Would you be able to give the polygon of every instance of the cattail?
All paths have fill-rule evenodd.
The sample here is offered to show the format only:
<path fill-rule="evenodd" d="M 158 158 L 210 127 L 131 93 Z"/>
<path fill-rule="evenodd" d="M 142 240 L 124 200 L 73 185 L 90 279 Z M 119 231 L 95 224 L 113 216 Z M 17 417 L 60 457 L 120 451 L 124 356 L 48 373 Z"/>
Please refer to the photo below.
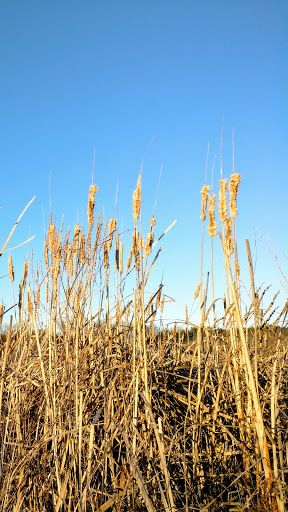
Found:
<path fill-rule="evenodd" d="M 73 247 L 71 243 L 70 243 L 68 247 L 67 262 L 67 266 L 71 277 L 73 274 Z"/>
<path fill-rule="evenodd" d="M 238 194 L 240 181 L 241 179 L 241 175 L 237 173 L 233 173 L 230 177 L 229 187 L 230 195 L 230 214 L 233 219 L 238 213 L 237 208 L 237 203 L 236 199 Z"/>
<path fill-rule="evenodd" d="M 207 200 L 208 198 L 210 186 L 205 184 L 201 190 L 202 199 L 201 208 L 201 212 L 200 217 L 203 222 L 204 220 L 205 222 L 206 218 Z"/>
<path fill-rule="evenodd" d="M 202 280 L 200 280 L 200 282 L 198 284 L 194 294 L 194 300 L 196 300 L 198 298 L 202 284 Z"/>
<path fill-rule="evenodd" d="M 152 251 L 152 247 L 154 239 L 154 233 L 151 228 L 151 230 L 147 236 L 145 248 L 144 255 L 146 256 L 150 255 L 151 251 Z"/>
<path fill-rule="evenodd" d="M 215 194 L 212 194 L 209 198 L 208 209 L 209 219 L 208 232 L 211 237 L 212 237 L 216 236 L 217 232 L 217 223 L 215 220 L 215 206 L 216 198 Z"/>
<path fill-rule="evenodd" d="M 37 311 L 39 309 L 40 301 L 40 284 L 37 288 L 35 300 L 35 310 Z"/>
<path fill-rule="evenodd" d="M 85 235 L 83 232 L 80 236 L 80 261 L 83 266 L 86 260 L 85 255 Z"/>
<path fill-rule="evenodd" d="M 115 269 L 117 273 L 119 270 L 119 234 L 116 234 L 115 239 Z"/>
<path fill-rule="evenodd" d="M 0 325 L 1 325 L 4 312 L 4 303 L 2 302 L 0 306 Z"/>
<path fill-rule="evenodd" d="M 104 267 L 107 271 L 107 269 L 109 265 L 109 255 L 107 243 L 105 240 L 103 243 L 103 249 L 104 263 Z"/>
<path fill-rule="evenodd" d="M 102 227 L 102 215 L 100 210 L 98 217 L 96 233 L 95 238 L 93 250 L 94 254 L 95 253 L 100 242 L 101 233 Z"/>
<path fill-rule="evenodd" d="M 121 275 L 123 271 L 123 240 L 121 240 L 120 243 L 120 264 L 119 269 Z"/>
<path fill-rule="evenodd" d="M 237 256 L 235 259 L 235 274 L 238 279 L 239 279 L 240 275 L 240 266 L 239 261 Z"/>
<path fill-rule="evenodd" d="M 48 305 L 49 297 L 49 281 L 47 278 L 46 289 L 46 302 Z"/>
<path fill-rule="evenodd" d="M 77 224 L 74 229 L 74 233 L 73 244 L 74 254 L 76 255 L 78 251 L 79 245 L 79 239 L 80 231 L 81 229 L 79 224 Z"/>
<path fill-rule="evenodd" d="M 156 220 L 154 214 L 150 220 L 150 227 L 153 228 L 156 224 Z"/>
<path fill-rule="evenodd" d="M 160 310 L 161 316 L 163 314 L 164 304 L 165 300 L 164 295 L 161 300 L 161 305 Z"/>
<path fill-rule="evenodd" d="M 14 280 L 14 271 L 12 257 L 13 256 L 9 255 L 8 260 L 8 265 L 10 281 L 13 282 Z"/>
<path fill-rule="evenodd" d="M 228 257 L 229 256 L 233 253 L 233 248 L 232 229 L 232 221 L 231 217 L 227 217 L 225 221 L 225 246 Z"/>
<path fill-rule="evenodd" d="M 50 250 L 51 254 L 52 253 L 54 246 L 55 243 L 56 229 L 55 225 L 50 224 L 48 228 L 48 246 Z"/>
<path fill-rule="evenodd" d="M 45 238 L 44 245 L 44 259 L 47 272 L 49 268 L 48 248 L 48 244 L 46 239 Z"/>
<path fill-rule="evenodd" d="M 25 260 L 23 272 L 23 275 L 22 280 L 23 288 L 25 288 L 28 272 L 29 263 L 28 262 L 26 258 Z"/>
<path fill-rule="evenodd" d="M 22 306 L 23 287 L 22 281 L 19 285 L 19 291 L 18 306 L 20 310 Z"/>
<path fill-rule="evenodd" d="M 139 240 L 139 234 L 138 230 L 135 229 L 132 235 L 133 242 L 132 246 L 132 250 L 134 255 L 135 260 L 135 264 L 138 265 L 139 263 L 139 249 L 140 245 Z"/>
<path fill-rule="evenodd" d="M 227 213 L 227 179 L 220 179 L 219 183 L 220 187 L 219 192 L 219 217 L 222 222 L 226 221 Z"/>
<path fill-rule="evenodd" d="M 143 249 L 144 249 L 145 245 L 144 237 L 142 236 L 141 235 L 140 242 L 140 248 Z"/>
<path fill-rule="evenodd" d="M 152 308 L 153 310 L 152 306 L 153 300 L 153 295 L 151 295 L 148 302 L 147 307 L 147 318 L 150 316 L 150 312 Z"/>
<path fill-rule="evenodd" d="M 98 188 L 96 185 L 92 184 L 89 189 L 88 204 L 88 208 L 87 212 L 88 216 L 88 221 L 89 225 L 92 225 L 94 222 L 94 215 L 95 197 L 97 190 L 98 192 Z"/>
<path fill-rule="evenodd" d="M 126 267 L 126 271 L 128 272 L 131 265 L 132 258 L 133 252 L 132 248 L 131 248 L 128 258 Z"/>
<path fill-rule="evenodd" d="M 113 239 L 113 235 L 116 230 L 117 224 L 117 219 L 112 218 L 114 219 L 109 220 L 109 226 L 108 243 L 108 251 L 110 251 L 112 244 Z"/>
<path fill-rule="evenodd" d="M 162 287 L 163 286 L 161 286 L 158 291 L 156 299 L 156 310 L 157 310 L 160 304 L 161 295 Z"/>
<path fill-rule="evenodd" d="M 141 174 L 140 172 L 138 179 L 136 188 L 134 192 L 133 193 L 133 216 L 135 223 L 135 225 L 138 219 L 141 207 Z"/>
<path fill-rule="evenodd" d="M 31 289 L 29 284 L 27 292 L 27 308 L 28 314 L 32 315 L 32 306 Z"/>

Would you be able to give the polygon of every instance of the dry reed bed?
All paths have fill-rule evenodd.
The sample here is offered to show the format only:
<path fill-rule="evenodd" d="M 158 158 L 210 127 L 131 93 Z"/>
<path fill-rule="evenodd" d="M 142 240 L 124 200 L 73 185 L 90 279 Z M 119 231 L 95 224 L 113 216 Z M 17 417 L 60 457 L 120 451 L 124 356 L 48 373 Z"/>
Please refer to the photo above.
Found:
<path fill-rule="evenodd" d="M 288 427 L 287 408 L 287 341 L 286 306 L 271 325 L 272 302 L 264 313 L 260 309 L 260 292 L 254 289 L 253 271 L 251 275 L 252 303 L 247 315 L 254 318 L 254 329 L 248 329 L 247 318 L 242 317 L 239 285 L 240 275 L 235 234 L 236 200 L 241 176 L 233 172 L 230 182 L 230 214 L 228 218 L 227 180 L 220 180 L 219 215 L 222 225 L 221 237 L 227 286 L 222 320 L 216 320 L 213 304 L 209 308 L 203 281 L 203 242 L 201 262 L 201 278 L 194 297 L 200 295 L 201 321 L 197 329 L 191 331 L 188 316 L 183 329 L 155 328 L 155 316 L 161 317 L 165 301 L 162 286 L 146 301 L 145 290 L 149 276 L 161 249 L 150 256 L 154 247 L 155 209 L 151 218 L 149 233 L 144 241 L 139 217 L 141 208 L 141 172 L 133 197 L 134 226 L 131 249 L 125 267 L 123 261 L 123 241 L 115 218 L 103 225 L 100 213 L 95 227 L 94 214 L 96 186 L 91 184 L 88 201 L 88 234 L 77 223 L 73 234 L 57 229 L 51 218 L 44 246 L 45 269 L 39 262 L 34 270 L 25 262 L 14 325 L 11 318 L 9 332 L 1 337 L 0 351 L 2 364 L 0 396 L 1 425 L 0 492 L 0 509 L 4 511 L 97 511 L 166 510 L 284 511 L 287 493 Z M 213 239 L 217 231 L 214 193 L 209 197 L 209 186 L 202 188 L 201 218 L 204 226 L 208 198 L 209 232 L 211 239 L 212 287 L 214 300 L 213 269 Z M 125 298 L 127 282 L 135 274 L 134 296 Z M 14 282 L 13 261 L 9 259 L 10 280 Z M 211 314 L 215 321 L 212 327 L 206 327 Z M 250 249 L 247 243 L 249 263 L 252 270 Z M 111 291 L 111 280 L 115 287 L 115 293 Z"/>

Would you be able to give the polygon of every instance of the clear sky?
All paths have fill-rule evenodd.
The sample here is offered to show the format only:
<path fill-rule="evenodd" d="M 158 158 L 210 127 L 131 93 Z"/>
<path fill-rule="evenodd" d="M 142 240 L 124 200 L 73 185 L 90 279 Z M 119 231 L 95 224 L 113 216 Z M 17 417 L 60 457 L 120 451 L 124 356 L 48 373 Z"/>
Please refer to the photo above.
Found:
<path fill-rule="evenodd" d="M 156 211 L 156 236 L 161 234 L 176 218 L 178 222 L 163 240 L 163 250 L 147 291 L 155 291 L 164 271 L 165 292 L 177 302 L 167 307 L 167 318 L 184 318 L 186 304 L 191 307 L 200 272 L 201 223 L 200 218 L 200 190 L 204 182 L 207 148 L 209 142 L 208 182 L 211 182 L 211 171 L 215 154 L 214 185 L 217 191 L 220 165 L 220 141 L 223 116 L 225 120 L 223 143 L 223 175 L 228 178 L 232 171 L 232 131 L 235 131 L 235 170 L 242 175 L 237 223 L 238 242 L 243 281 L 248 285 L 247 259 L 245 252 L 245 238 L 249 238 L 256 266 L 256 284 L 272 284 L 273 293 L 281 289 L 281 301 L 285 300 L 280 273 L 256 227 L 264 238 L 269 235 L 284 273 L 288 274 L 287 214 L 288 82 L 288 4 L 286 0 L 196 1 L 191 0 L 99 1 L 18 1 L 0 2 L 0 154 L 1 186 L 0 235 L 3 242 L 20 212 L 35 194 L 37 198 L 18 226 L 10 246 L 15 245 L 35 233 L 34 256 L 41 256 L 43 244 L 43 211 L 46 224 L 49 216 L 49 177 L 51 172 L 52 208 L 60 224 L 63 213 L 66 226 L 74 226 L 78 216 L 86 221 L 87 200 L 95 151 L 95 182 L 99 187 L 95 210 L 105 208 L 106 219 L 112 217 L 118 182 L 118 214 L 125 230 L 132 227 L 132 195 L 144 155 L 149 145 L 143 168 L 143 218 L 147 228 L 153 209 L 161 165 L 163 170 Z M 26 247 L 13 251 L 16 279 L 21 277 Z M 2 278 L 0 288 L 8 307 L 11 302 L 9 278 Z M 224 291 L 223 276 L 219 269 L 216 295 L 221 297 Z M 215 268 L 223 269 L 221 253 L 215 250 Z M 6 258 L 0 259 L 0 277 L 7 273 Z M 210 270 L 209 250 L 203 272 Z M 130 233 L 125 244 L 130 247 Z"/>

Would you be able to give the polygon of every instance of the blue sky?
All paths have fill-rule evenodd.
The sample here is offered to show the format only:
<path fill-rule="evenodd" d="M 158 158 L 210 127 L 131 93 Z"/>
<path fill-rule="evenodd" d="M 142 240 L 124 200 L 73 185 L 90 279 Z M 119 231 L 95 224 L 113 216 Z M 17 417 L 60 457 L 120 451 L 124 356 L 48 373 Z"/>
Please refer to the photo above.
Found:
<path fill-rule="evenodd" d="M 5 239 L 19 213 L 33 196 L 37 197 L 15 232 L 11 247 L 35 233 L 34 256 L 41 256 L 43 244 L 43 210 L 46 224 L 49 216 L 49 177 L 51 172 L 52 208 L 60 224 L 63 213 L 66 226 L 74 226 L 78 216 L 86 222 L 87 200 L 95 149 L 95 182 L 99 187 L 95 209 L 105 209 L 106 219 L 112 217 L 118 182 L 118 213 L 125 230 L 132 227 L 132 195 L 144 155 L 149 145 L 143 168 L 143 219 L 147 226 L 152 213 L 161 166 L 163 170 L 156 212 L 156 236 L 177 219 L 177 223 L 163 240 L 163 250 L 148 289 L 156 289 L 164 271 L 165 292 L 177 301 L 167 306 L 167 318 L 184 318 L 185 304 L 192 305 L 194 292 L 199 280 L 201 232 L 200 209 L 200 190 L 204 182 L 207 148 L 209 142 L 208 182 L 210 182 L 213 160 L 215 154 L 214 185 L 218 183 L 220 164 L 220 141 L 223 116 L 225 120 L 223 143 L 223 175 L 228 178 L 232 171 L 232 132 L 234 128 L 235 154 L 235 170 L 242 175 L 237 223 L 238 243 L 243 280 L 249 286 L 245 242 L 249 237 L 256 266 L 256 284 L 272 284 L 273 292 L 280 290 L 282 303 L 285 298 L 278 269 L 255 226 L 265 238 L 268 233 L 284 272 L 287 277 L 287 175 L 288 5 L 286 1 L 144 1 L 101 1 L 0 2 L 1 104 L 0 108 L 1 242 Z M 21 277 L 26 247 L 13 251 L 16 279 Z M 224 293 L 221 252 L 215 249 L 215 263 L 219 280 L 216 296 Z M 10 281 L 4 277 L 0 282 L 0 291 L 9 307 L 11 301 Z M 210 270 L 209 239 L 204 271 Z M 6 274 L 6 259 L 2 257 L 0 275 Z M 131 246 L 129 234 L 125 245 Z"/>

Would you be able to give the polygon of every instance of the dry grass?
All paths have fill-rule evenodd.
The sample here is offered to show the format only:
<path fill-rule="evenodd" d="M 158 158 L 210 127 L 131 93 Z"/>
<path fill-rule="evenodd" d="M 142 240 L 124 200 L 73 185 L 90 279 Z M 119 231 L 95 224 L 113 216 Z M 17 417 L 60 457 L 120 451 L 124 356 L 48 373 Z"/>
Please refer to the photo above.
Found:
<path fill-rule="evenodd" d="M 25 261 L 18 302 L 16 321 L 0 338 L 1 371 L 0 378 L 0 511 L 19 511 L 159 511 L 284 511 L 287 497 L 288 426 L 287 351 L 288 329 L 284 322 L 288 304 L 272 324 L 273 301 L 264 313 L 260 309 L 261 295 L 254 287 L 253 270 L 251 276 L 252 301 L 246 317 L 241 314 L 235 231 L 236 200 L 240 177 L 234 173 L 230 182 L 230 219 L 227 215 L 226 180 L 220 181 L 221 199 L 222 243 L 227 286 L 223 317 L 208 328 L 206 323 L 214 305 L 208 307 L 206 293 L 202 286 L 202 273 L 195 297 L 200 293 L 201 321 L 197 329 L 190 326 L 186 310 L 186 326 L 156 329 L 155 316 L 161 317 L 165 300 L 162 286 L 145 302 L 145 289 L 151 271 L 161 250 L 150 256 L 158 241 L 154 242 L 155 217 L 153 213 L 149 234 L 142 234 L 141 215 L 141 173 L 133 197 L 133 229 L 132 244 L 127 263 L 123 265 L 123 241 L 114 218 L 103 226 L 101 214 L 94 226 L 95 184 L 90 187 L 88 206 L 88 234 L 77 224 L 73 236 L 50 223 L 44 246 L 44 262 L 32 270 Z M 204 185 L 201 217 L 204 226 L 209 187 Z M 215 229 L 215 196 L 211 196 L 208 213 Z M 134 273 L 134 295 L 126 298 L 126 286 Z M 247 243 L 250 270 L 252 266 L 250 249 Z M 247 328 L 252 314 L 254 326 Z M 116 284 L 115 293 L 111 291 L 111 282 Z M 1 322 L 4 309 L 0 306 Z"/>

